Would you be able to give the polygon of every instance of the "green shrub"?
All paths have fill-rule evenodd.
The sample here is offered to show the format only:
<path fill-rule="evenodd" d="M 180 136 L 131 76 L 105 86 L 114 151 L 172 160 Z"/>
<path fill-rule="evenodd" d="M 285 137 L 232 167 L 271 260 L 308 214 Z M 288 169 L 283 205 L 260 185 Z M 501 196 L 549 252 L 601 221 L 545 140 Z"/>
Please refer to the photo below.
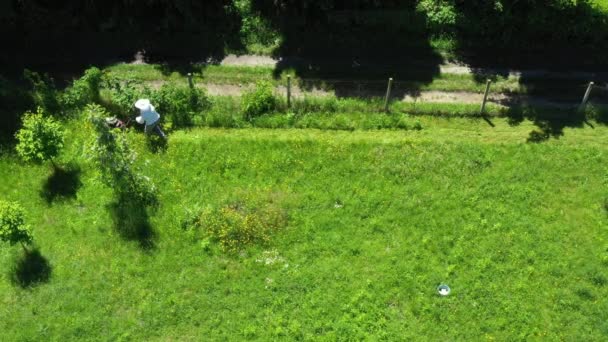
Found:
<path fill-rule="evenodd" d="M 59 154 L 64 145 L 64 132 L 60 124 L 51 117 L 47 116 L 42 108 L 38 107 L 37 113 L 26 112 L 22 120 L 22 128 L 15 134 L 18 141 L 16 148 L 17 152 L 22 159 L 26 161 L 42 162 L 46 160 L 51 160 Z"/>
<path fill-rule="evenodd" d="M 138 99 L 143 98 L 153 99 L 156 96 L 153 90 L 146 86 L 142 86 L 140 87 L 136 86 L 135 81 L 123 81 L 113 78 L 104 78 L 105 86 L 109 91 L 110 95 L 110 101 L 114 106 L 120 116 L 125 117 L 131 117 L 134 113 L 134 104 Z"/>
<path fill-rule="evenodd" d="M 242 97 L 242 110 L 246 117 L 250 120 L 255 117 L 275 110 L 277 104 L 277 100 L 273 92 L 274 88 L 271 82 L 265 81 L 259 81 L 253 90 L 246 92 Z"/>
<path fill-rule="evenodd" d="M 98 68 L 94 67 L 87 69 L 82 77 L 74 82 L 72 86 L 67 89 L 61 96 L 61 105 L 67 108 L 75 108 L 82 107 L 89 103 L 95 103 L 99 102 L 100 94 L 100 87 L 103 74 Z"/>
<path fill-rule="evenodd" d="M 17 202 L 9 202 L 0 200 L 0 240 L 7 242 L 13 245 L 17 243 L 28 244 L 32 242 L 33 238 L 29 228 L 25 223 L 24 216 L 24 210 Z"/>
<path fill-rule="evenodd" d="M 151 98 L 152 102 L 156 107 L 159 113 L 164 116 L 167 120 L 168 127 L 176 128 L 181 127 L 188 127 L 194 125 L 194 117 L 200 117 L 203 112 L 211 107 L 211 102 L 203 89 L 195 87 L 193 88 L 172 83 L 165 83 Z"/>
<path fill-rule="evenodd" d="M 58 100 L 59 94 L 54 84 L 54 80 L 47 75 L 41 75 L 35 72 L 25 69 L 24 72 L 24 78 L 30 83 L 31 89 L 30 94 L 33 100 L 35 106 L 43 108 L 47 113 L 58 114 L 60 110 L 60 104 Z"/>

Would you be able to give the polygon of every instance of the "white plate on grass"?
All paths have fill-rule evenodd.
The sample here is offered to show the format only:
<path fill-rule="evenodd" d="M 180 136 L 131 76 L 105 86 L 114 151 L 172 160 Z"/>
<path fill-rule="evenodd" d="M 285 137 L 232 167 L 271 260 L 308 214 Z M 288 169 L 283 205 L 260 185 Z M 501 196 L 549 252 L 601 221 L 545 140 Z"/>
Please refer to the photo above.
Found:
<path fill-rule="evenodd" d="M 450 294 L 451 290 L 449 286 L 444 284 L 437 286 L 437 291 L 440 296 L 446 296 Z"/>

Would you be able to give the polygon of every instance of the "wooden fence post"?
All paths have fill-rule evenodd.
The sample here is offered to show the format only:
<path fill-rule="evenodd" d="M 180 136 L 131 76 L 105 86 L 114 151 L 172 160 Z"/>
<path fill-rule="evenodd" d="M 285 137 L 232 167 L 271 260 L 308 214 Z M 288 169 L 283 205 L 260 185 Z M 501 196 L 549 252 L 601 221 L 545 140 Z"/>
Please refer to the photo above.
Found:
<path fill-rule="evenodd" d="M 192 75 L 192 73 L 189 73 L 187 74 L 189 86 L 192 90 L 194 87 Z"/>
<path fill-rule="evenodd" d="M 581 113 L 584 112 L 585 109 L 592 89 L 594 85 L 594 82 L 590 82 L 588 86 L 581 104 L 579 108 L 579 112 Z"/>
<path fill-rule="evenodd" d="M 487 98 L 489 93 L 490 87 L 492 81 L 489 79 L 488 78 L 486 85 L 486 87 L 483 100 L 480 111 L 480 115 L 483 116 L 485 111 L 486 101 L 487 103 Z"/>
<path fill-rule="evenodd" d="M 392 87 L 393 82 L 393 78 L 389 78 L 387 90 L 386 94 L 384 107 L 384 111 L 388 113 L 389 111 L 389 103 Z"/>
<path fill-rule="evenodd" d="M 289 74 L 287 77 L 287 107 L 290 108 L 291 106 L 291 77 Z"/>

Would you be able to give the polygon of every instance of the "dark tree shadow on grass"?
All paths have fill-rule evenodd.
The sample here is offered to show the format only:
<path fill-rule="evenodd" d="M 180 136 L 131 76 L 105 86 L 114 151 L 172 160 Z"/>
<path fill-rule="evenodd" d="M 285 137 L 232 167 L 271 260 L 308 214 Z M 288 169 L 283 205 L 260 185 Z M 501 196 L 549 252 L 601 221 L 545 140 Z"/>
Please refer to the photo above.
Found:
<path fill-rule="evenodd" d="M 115 230 L 124 240 L 137 242 L 140 248 L 147 251 L 153 250 L 156 246 L 155 244 L 156 234 L 149 221 L 149 217 L 146 204 L 131 196 L 124 194 L 117 196 L 116 200 L 107 206 L 110 212 Z"/>
<path fill-rule="evenodd" d="M 41 196 L 50 204 L 56 200 L 77 198 L 76 197 L 77 192 L 82 185 L 80 178 L 81 170 L 79 166 L 74 164 L 71 164 L 65 167 L 57 166 L 53 166 L 53 172 L 46 181 L 41 192 Z"/>
<path fill-rule="evenodd" d="M 28 288 L 38 284 L 47 282 L 50 279 L 52 271 L 52 267 L 48 261 L 40 252 L 37 248 L 30 250 L 25 250 L 23 254 L 18 259 L 12 271 L 11 278 L 14 284 L 18 285 L 23 288 Z"/>
<path fill-rule="evenodd" d="M 519 106 L 515 106 L 509 108 L 504 114 L 508 119 L 509 124 L 515 126 L 526 120 L 533 122 L 538 129 L 533 130 L 527 140 L 529 142 L 537 143 L 545 141 L 551 138 L 559 138 L 564 135 L 564 129 L 568 127 L 583 127 L 586 123 L 589 125 L 585 112 L 581 112 L 575 107 L 541 107 Z"/>

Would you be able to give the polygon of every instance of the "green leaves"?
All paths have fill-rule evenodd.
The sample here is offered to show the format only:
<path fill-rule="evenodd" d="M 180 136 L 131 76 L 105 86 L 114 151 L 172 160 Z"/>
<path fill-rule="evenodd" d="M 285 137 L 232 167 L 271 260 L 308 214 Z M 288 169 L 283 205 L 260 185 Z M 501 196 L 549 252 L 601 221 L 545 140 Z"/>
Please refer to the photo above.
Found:
<path fill-rule="evenodd" d="M 8 242 L 12 245 L 19 243 L 28 244 L 32 242 L 33 238 L 29 228 L 25 223 L 23 209 L 17 202 L 8 202 L 0 200 L 0 240 Z"/>
<path fill-rule="evenodd" d="M 92 155 L 101 173 L 102 180 L 105 184 L 113 189 L 119 197 L 128 197 L 145 204 L 156 204 L 156 199 L 155 192 L 156 188 L 152 181 L 133 167 L 133 163 L 135 162 L 136 154 L 129 146 L 124 135 L 111 130 L 106 124 L 104 118 L 108 115 L 104 109 L 100 106 L 91 104 L 86 107 L 85 112 L 96 133 L 90 149 Z"/>
<path fill-rule="evenodd" d="M 457 12 L 453 0 L 442 0 L 438 1 L 434 0 L 421 0 L 417 6 L 418 10 L 424 13 L 427 18 L 427 25 L 434 30 L 440 32 L 452 29 L 457 20 Z"/>
<path fill-rule="evenodd" d="M 82 77 L 74 82 L 72 86 L 65 91 L 60 99 L 62 106 L 69 108 L 73 108 L 82 107 L 89 103 L 98 102 L 99 100 L 99 92 L 103 74 L 98 68 L 93 67 L 88 69 L 87 69 Z"/>
<path fill-rule="evenodd" d="M 273 85 L 267 81 L 258 81 L 256 85 L 255 89 L 244 94 L 242 98 L 242 106 L 244 114 L 246 115 L 248 119 L 273 111 L 277 105 L 277 100 L 273 93 Z"/>
<path fill-rule="evenodd" d="M 186 86 L 181 86 L 174 83 L 165 83 L 159 90 L 151 95 L 152 102 L 157 108 L 161 115 L 170 120 L 171 128 L 188 127 L 194 125 L 193 118 L 199 115 L 205 110 L 211 107 L 211 103 L 208 96 L 203 89 L 195 87 L 191 88 Z"/>
<path fill-rule="evenodd" d="M 59 154 L 64 145 L 64 132 L 60 124 L 51 117 L 47 116 L 42 108 L 38 107 L 37 113 L 26 112 L 24 115 L 22 128 L 15 134 L 18 141 L 16 148 L 17 152 L 22 159 L 26 161 L 41 162 L 52 159 Z"/>

